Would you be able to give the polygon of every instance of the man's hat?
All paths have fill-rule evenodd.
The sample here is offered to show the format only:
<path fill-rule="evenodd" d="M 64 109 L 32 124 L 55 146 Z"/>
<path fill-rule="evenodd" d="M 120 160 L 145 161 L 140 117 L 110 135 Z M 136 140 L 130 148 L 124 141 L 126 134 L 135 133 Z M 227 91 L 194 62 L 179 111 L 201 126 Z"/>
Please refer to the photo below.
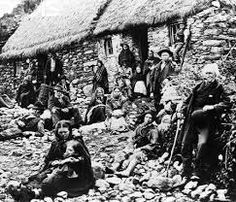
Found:
<path fill-rule="evenodd" d="M 165 47 L 161 49 L 158 53 L 158 54 L 160 57 L 162 53 L 165 52 L 169 53 L 172 58 L 173 56 L 173 52 L 167 47 Z"/>

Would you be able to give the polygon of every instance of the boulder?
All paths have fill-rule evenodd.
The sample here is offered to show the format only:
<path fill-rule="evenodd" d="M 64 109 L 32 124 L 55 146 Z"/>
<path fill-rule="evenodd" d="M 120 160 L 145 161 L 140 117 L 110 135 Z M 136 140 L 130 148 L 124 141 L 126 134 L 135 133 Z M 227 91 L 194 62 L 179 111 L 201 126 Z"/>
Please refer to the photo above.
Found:
<path fill-rule="evenodd" d="M 92 89 L 93 85 L 91 84 L 89 85 L 87 85 L 83 87 L 83 93 L 86 95 L 84 96 L 90 97 L 92 93 Z"/>
<path fill-rule="evenodd" d="M 94 172 L 94 177 L 96 180 L 100 179 L 104 179 L 105 175 L 105 167 L 100 163 L 96 162 L 92 162 L 93 174 Z"/>
<path fill-rule="evenodd" d="M 106 178 L 106 182 L 107 182 L 112 185 L 119 185 L 120 184 L 122 180 L 120 178 L 116 177 L 109 177 L 111 178 Z"/>

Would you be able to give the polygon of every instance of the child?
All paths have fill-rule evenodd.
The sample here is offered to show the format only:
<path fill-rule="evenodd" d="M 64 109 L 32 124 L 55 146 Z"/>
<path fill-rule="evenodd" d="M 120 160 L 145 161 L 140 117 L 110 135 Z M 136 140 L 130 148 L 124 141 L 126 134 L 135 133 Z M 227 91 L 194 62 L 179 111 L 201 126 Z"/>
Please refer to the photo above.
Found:
<path fill-rule="evenodd" d="M 55 129 L 55 133 L 56 139 L 52 142 L 51 147 L 45 159 L 45 165 L 41 171 L 36 175 L 30 177 L 27 184 L 23 185 L 21 183 L 20 188 L 10 185 L 8 186 L 8 190 L 15 200 L 23 202 L 27 202 L 34 198 L 42 198 L 46 196 L 56 196 L 57 193 L 61 191 L 66 191 L 69 197 L 73 197 L 78 196 L 85 193 L 92 187 L 94 183 L 93 172 L 91 166 L 90 156 L 88 150 L 83 141 L 82 138 L 78 139 L 73 139 L 72 134 L 72 127 L 68 121 L 63 120 L 58 122 Z M 37 188 L 36 192 L 33 188 Z"/>
<path fill-rule="evenodd" d="M 140 65 L 139 64 L 136 68 L 136 70 L 134 74 L 131 79 L 132 83 L 132 87 L 135 97 L 140 96 L 146 96 L 147 94 L 147 90 L 145 85 L 145 81 L 146 77 L 142 72 Z"/>
<path fill-rule="evenodd" d="M 156 126 L 153 124 L 153 120 L 154 116 L 149 110 L 144 116 L 144 119 L 143 123 L 138 126 L 135 132 L 133 139 L 133 148 L 135 149 L 129 148 L 127 147 L 126 149 L 122 151 L 117 153 L 115 157 L 115 160 L 112 166 L 112 170 L 116 171 L 121 167 L 122 163 L 126 160 L 127 166 L 124 170 L 120 172 L 116 172 L 116 174 L 122 176 L 126 177 L 130 176 L 130 175 L 136 166 L 140 161 L 144 161 L 150 158 L 156 157 L 160 154 L 161 144 L 161 138 L 158 133 Z"/>

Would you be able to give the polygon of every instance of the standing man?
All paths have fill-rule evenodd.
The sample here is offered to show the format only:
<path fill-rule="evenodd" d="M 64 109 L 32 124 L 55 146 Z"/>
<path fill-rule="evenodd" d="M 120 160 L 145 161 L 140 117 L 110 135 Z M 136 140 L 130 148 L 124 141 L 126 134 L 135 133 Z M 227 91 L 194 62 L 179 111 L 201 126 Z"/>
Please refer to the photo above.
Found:
<path fill-rule="evenodd" d="M 151 50 L 149 50 L 148 57 L 145 61 L 144 64 L 143 69 L 144 67 L 143 72 L 146 76 L 146 83 L 147 91 L 147 95 L 150 96 L 150 89 L 151 85 L 150 80 L 151 73 L 152 71 L 161 60 L 159 57 L 155 57 L 154 54 L 155 53 Z"/>
<path fill-rule="evenodd" d="M 172 62 L 173 53 L 168 49 L 170 48 L 162 48 L 158 53 L 159 57 L 160 55 L 161 60 L 153 70 L 152 70 L 150 78 L 150 97 L 153 98 L 154 98 L 154 104 L 157 111 L 157 113 L 160 109 L 159 105 L 161 97 L 162 84 L 163 84 L 165 80 L 177 70 L 176 68 L 176 64 Z"/>
<path fill-rule="evenodd" d="M 47 85 L 55 86 L 59 81 L 60 83 L 61 78 L 64 74 L 63 67 L 63 63 L 57 58 L 56 54 L 51 52 L 48 56 L 49 56 L 49 58 L 46 63 L 45 68 L 45 72 L 46 72 L 44 76 L 45 81 Z"/>

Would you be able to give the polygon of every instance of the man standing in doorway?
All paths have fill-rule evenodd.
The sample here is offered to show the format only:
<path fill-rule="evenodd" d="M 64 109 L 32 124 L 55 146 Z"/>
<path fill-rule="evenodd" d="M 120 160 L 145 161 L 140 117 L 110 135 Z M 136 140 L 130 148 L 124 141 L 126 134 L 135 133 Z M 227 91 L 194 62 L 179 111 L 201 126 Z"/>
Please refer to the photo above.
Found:
<path fill-rule="evenodd" d="M 45 78 L 46 84 L 54 86 L 58 83 L 59 83 L 61 79 L 64 74 L 63 70 L 63 66 L 62 62 L 58 59 L 55 53 L 49 53 L 49 58 L 46 63 L 45 70 L 46 71 Z"/>

